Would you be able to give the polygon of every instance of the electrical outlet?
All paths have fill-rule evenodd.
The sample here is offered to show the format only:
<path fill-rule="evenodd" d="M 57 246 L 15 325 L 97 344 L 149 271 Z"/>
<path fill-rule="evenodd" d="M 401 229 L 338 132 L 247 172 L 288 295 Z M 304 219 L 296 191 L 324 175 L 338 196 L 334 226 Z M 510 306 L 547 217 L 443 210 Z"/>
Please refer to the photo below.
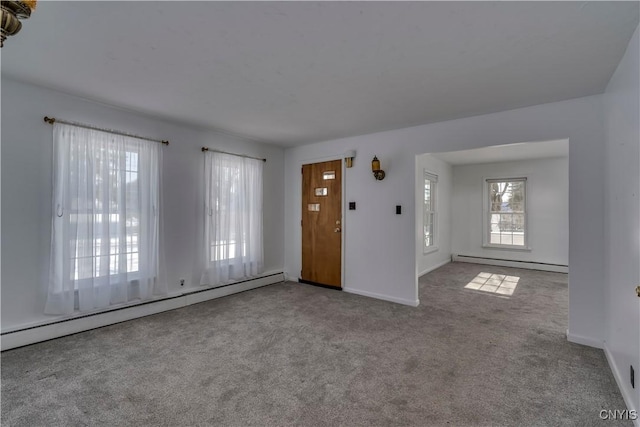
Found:
<path fill-rule="evenodd" d="M 181 278 L 179 280 L 180 286 L 184 286 L 185 282 L 185 279 Z"/>
<path fill-rule="evenodd" d="M 630 367 L 630 380 L 632 388 L 635 388 L 635 380 L 634 369 L 632 365 Z"/>

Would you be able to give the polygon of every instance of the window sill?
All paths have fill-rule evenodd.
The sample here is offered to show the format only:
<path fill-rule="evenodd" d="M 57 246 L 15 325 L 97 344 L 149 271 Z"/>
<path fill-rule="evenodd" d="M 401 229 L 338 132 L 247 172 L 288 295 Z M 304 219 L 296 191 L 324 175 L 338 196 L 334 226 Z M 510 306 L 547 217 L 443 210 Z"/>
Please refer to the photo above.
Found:
<path fill-rule="evenodd" d="M 436 246 L 432 247 L 430 247 L 430 248 L 423 251 L 423 255 L 427 255 L 438 251 L 440 249 Z"/>
<path fill-rule="evenodd" d="M 512 251 L 531 252 L 533 248 L 522 246 L 501 245 L 497 245 L 483 244 L 481 248 L 488 249 L 508 250 Z"/>

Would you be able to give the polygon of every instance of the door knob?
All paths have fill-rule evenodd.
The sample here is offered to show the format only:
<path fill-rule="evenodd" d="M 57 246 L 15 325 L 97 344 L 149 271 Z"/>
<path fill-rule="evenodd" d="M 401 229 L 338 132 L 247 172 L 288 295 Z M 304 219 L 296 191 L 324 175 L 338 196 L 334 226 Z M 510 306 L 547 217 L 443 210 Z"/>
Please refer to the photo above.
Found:
<path fill-rule="evenodd" d="M 635 290 L 636 290 L 636 293 L 639 298 L 640 296 L 640 286 L 637 286 Z"/>
<path fill-rule="evenodd" d="M 341 228 L 340 227 L 336 227 L 334 230 L 335 233 L 337 233 L 341 232 Z"/>

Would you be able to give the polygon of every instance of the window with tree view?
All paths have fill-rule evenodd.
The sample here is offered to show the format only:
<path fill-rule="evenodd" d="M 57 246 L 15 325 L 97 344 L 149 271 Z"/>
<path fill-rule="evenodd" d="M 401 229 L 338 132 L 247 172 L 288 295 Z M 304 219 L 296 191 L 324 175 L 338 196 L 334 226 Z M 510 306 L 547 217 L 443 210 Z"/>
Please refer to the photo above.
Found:
<path fill-rule="evenodd" d="M 424 173 L 424 192 L 423 221 L 424 245 L 423 247 L 424 253 L 435 250 L 436 246 L 435 238 L 436 236 L 436 196 L 437 176 L 430 173 L 425 170 Z"/>
<path fill-rule="evenodd" d="M 518 247 L 523 248 L 527 247 L 526 212 L 526 178 L 514 178 L 510 179 L 486 179 L 486 193 L 488 210 L 486 222 L 485 245 L 490 246 Z"/>
<path fill-rule="evenodd" d="M 139 299 L 143 300 L 166 293 L 166 286 L 160 278 L 160 220 L 161 144 L 141 139 L 77 126 L 55 123 L 54 138 L 52 249 L 50 268 L 49 290 L 45 312 L 52 314 L 68 314 L 77 310 L 82 312 Z"/>
<path fill-rule="evenodd" d="M 139 268 L 139 225 L 140 205 L 138 201 L 138 179 L 139 155 L 135 149 L 125 150 L 111 149 L 101 146 L 97 151 L 93 169 L 94 188 L 86 193 L 79 190 L 74 193 L 82 196 L 73 198 L 70 219 L 71 226 L 87 232 L 77 233 L 70 242 L 75 251 L 71 259 L 73 276 L 77 288 L 79 280 L 122 273 L 137 273 Z"/>
<path fill-rule="evenodd" d="M 237 279 L 256 276 L 262 271 L 263 263 L 262 217 L 263 171 L 263 160 L 210 151 L 205 152 L 205 201 L 206 212 L 204 228 L 205 234 L 205 245 L 204 252 L 206 267 L 201 279 L 201 285 L 219 285 Z"/>

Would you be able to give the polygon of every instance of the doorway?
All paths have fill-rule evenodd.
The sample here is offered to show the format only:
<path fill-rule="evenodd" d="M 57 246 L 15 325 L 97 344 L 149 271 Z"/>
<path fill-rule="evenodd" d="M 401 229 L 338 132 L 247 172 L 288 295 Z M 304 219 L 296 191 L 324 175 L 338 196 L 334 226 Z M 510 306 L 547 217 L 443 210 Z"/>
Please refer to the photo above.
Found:
<path fill-rule="evenodd" d="M 526 274 L 527 280 L 519 280 L 524 276 L 511 268 L 562 273 L 568 273 L 569 253 L 569 141 L 564 139 L 536 142 L 511 144 L 459 151 L 418 155 L 416 159 L 416 271 L 419 278 L 453 261 L 484 266 L 478 272 L 468 265 L 458 264 L 461 278 L 459 288 L 464 293 L 510 299 L 528 296 L 527 282 L 539 277 L 534 273 Z M 552 287 L 548 290 L 562 301 L 567 296 Z M 556 280 L 559 284 L 567 282 L 567 276 L 559 275 Z M 430 279 L 419 280 L 419 292 L 426 292 L 422 285 Z"/>
<path fill-rule="evenodd" d="M 342 159 L 318 163 L 306 164 L 302 166 L 302 263 L 300 282 L 342 289 Z"/>

